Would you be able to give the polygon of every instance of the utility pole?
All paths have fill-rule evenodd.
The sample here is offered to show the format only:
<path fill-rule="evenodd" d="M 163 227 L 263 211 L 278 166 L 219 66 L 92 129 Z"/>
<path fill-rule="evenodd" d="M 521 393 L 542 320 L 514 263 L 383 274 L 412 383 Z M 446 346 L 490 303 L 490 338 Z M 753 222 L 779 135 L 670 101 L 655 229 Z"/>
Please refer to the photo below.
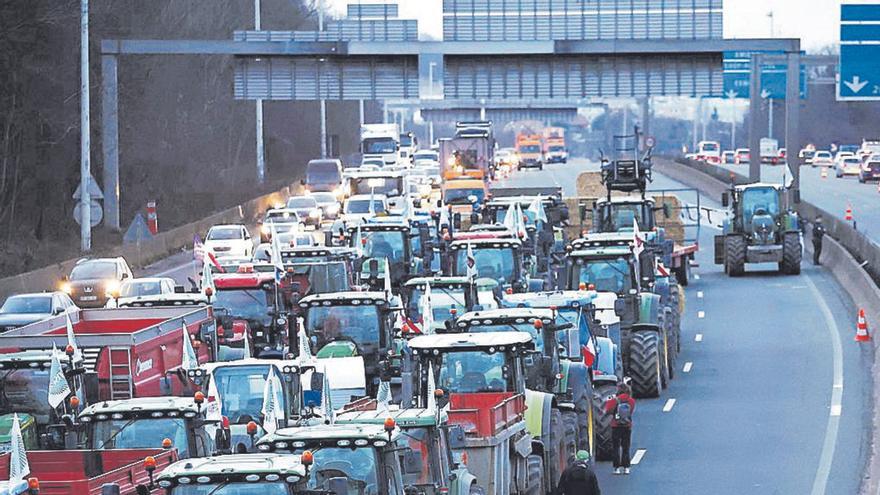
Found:
<path fill-rule="evenodd" d="M 751 59 L 750 90 L 749 129 L 749 181 L 758 183 L 761 179 L 760 154 L 760 144 L 762 121 L 761 117 L 762 57 L 760 54 L 752 54 Z"/>
<path fill-rule="evenodd" d="M 326 115 L 327 111 L 326 106 L 326 100 L 322 97 L 319 102 L 320 106 L 320 124 L 321 154 L 321 158 L 327 158 L 327 126 Z M 324 23 L 323 0 L 317 0 L 319 41 L 320 41 L 320 36 L 324 29 Z M 320 92 L 320 87 L 318 89 Z"/>
<path fill-rule="evenodd" d="M 256 148 L 257 178 L 258 184 L 262 185 L 265 181 L 265 163 L 264 142 L 263 119 L 263 100 L 259 98 L 256 101 Z M 257 31 L 261 30 L 261 0 L 254 0 L 254 24 Z"/>
<path fill-rule="evenodd" d="M 80 102 L 81 120 L 81 173 L 80 188 L 81 192 L 80 201 L 81 245 L 81 251 L 86 252 L 91 251 L 91 210 L 90 179 L 91 175 L 90 166 L 90 86 L 89 69 L 89 5 L 88 0 L 81 0 L 81 98 Z"/>
<path fill-rule="evenodd" d="M 696 106 L 693 126 L 692 147 L 691 153 L 695 153 L 697 150 L 699 129 L 702 118 L 702 98 L 698 97 Z"/>
<path fill-rule="evenodd" d="M 800 112 L 800 75 L 801 55 L 799 51 L 786 54 L 787 63 L 786 100 L 786 128 L 785 132 L 786 156 L 786 163 L 792 175 L 792 189 L 794 193 L 794 203 L 799 202 L 800 167 L 800 159 L 799 152 L 801 148 L 801 140 L 799 124 Z"/>
<path fill-rule="evenodd" d="M 768 96 L 767 100 L 768 102 L 768 138 L 772 139 L 774 131 L 774 103 L 772 97 Z"/>

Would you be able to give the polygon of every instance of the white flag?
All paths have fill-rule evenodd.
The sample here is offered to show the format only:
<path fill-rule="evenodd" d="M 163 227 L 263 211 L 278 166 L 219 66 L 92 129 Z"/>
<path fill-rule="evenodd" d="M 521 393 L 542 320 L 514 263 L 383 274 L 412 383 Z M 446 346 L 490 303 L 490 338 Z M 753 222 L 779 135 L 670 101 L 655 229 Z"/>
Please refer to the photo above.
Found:
<path fill-rule="evenodd" d="M 371 217 L 375 216 L 375 209 L 374 202 L 375 188 L 371 188 L 369 207 L 368 211 L 370 216 Z"/>
<path fill-rule="evenodd" d="M 420 311 L 422 315 L 422 333 L 426 335 L 435 333 L 433 329 L 434 324 L 432 303 L 431 299 L 432 295 L 430 283 L 426 281 L 424 294 L 420 300 Z"/>
<path fill-rule="evenodd" d="M 182 344 L 183 348 L 181 366 L 182 370 L 192 370 L 198 368 L 199 364 L 197 355 L 192 345 L 190 333 L 189 334 L 185 320 L 184 319 L 182 326 L 182 336 L 183 342 Z"/>
<path fill-rule="evenodd" d="M 450 225 L 449 214 L 446 206 L 441 206 L 440 210 L 439 221 L 439 226 L 441 231 L 444 226 L 448 228 Z"/>
<path fill-rule="evenodd" d="M 361 223 L 358 223 L 356 233 L 355 239 L 354 248 L 356 252 L 356 256 L 360 258 L 364 256 L 363 251 L 363 243 L 364 245 L 361 227 Z"/>
<path fill-rule="evenodd" d="M 633 224 L 634 241 L 633 248 L 633 253 L 636 259 L 638 259 L 640 255 L 644 250 L 645 241 L 641 233 L 637 219 L 634 219 Z"/>
<path fill-rule="evenodd" d="M 30 472 L 28 460 L 23 438 L 19 419 L 17 414 L 14 413 L 12 427 L 10 433 L 11 447 L 10 468 L 9 481 L 13 482 L 25 479 Z"/>
<path fill-rule="evenodd" d="M 298 341 L 299 357 L 300 361 L 309 361 L 313 360 L 309 339 L 304 326 L 303 318 L 297 318 L 298 328 Z"/>
<path fill-rule="evenodd" d="M 435 391 L 436 389 L 434 375 L 433 371 L 429 368 L 428 372 L 427 383 L 427 396 L 426 409 L 430 412 L 435 413 L 437 410 L 437 403 L 435 395 Z"/>
<path fill-rule="evenodd" d="M 212 269 L 212 265 L 207 255 L 203 257 L 203 261 L 201 283 L 201 288 L 202 292 L 206 295 L 207 289 L 210 288 L 213 293 L 216 294 L 216 288 L 214 285 Z"/>
<path fill-rule="evenodd" d="M 284 272 L 284 267 L 281 252 L 281 247 L 277 231 L 274 224 L 270 224 L 271 232 L 271 245 L 270 256 L 272 265 L 274 266 L 277 272 Z"/>
<path fill-rule="evenodd" d="M 222 411 L 222 406 L 220 399 L 219 392 L 216 385 L 216 381 L 212 375 L 208 385 L 206 413 L 206 420 L 213 421 L 221 421 L 223 416 Z"/>
<path fill-rule="evenodd" d="M 471 281 L 475 280 L 478 276 L 478 271 L 476 265 L 476 261 L 473 253 L 472 246 L 470 242 L 468 242 L 467 247 L 466 256 L 467 276 Z"/>
<path fill-rule="evenodd" d="M 543 204 L 542 198 L 539 194 L 535 199 L 530 205 L 527 210 L 535 215 L 535 219 L 536 223 L 540 221 L 543 222 L 547 222 L 548 220 Z"/>
<path fill-rule="evenodd" d="M 386 381 L 380 381 L 379 386 L 377 392 L 377 412 L 389 412 L 390 404 L 392 396 L 391 392 L 390 383 Z"/>
<path fill-rule="evenodd" d="M 390 262 L 386 256 L 385 260 L 384 279 L 384 290 L 386 297 L 390 298 L 392 294 L 391 277 L 391 266 Z"/>
<path fill-rule="evenodd" d="M 80 355 L 80 351 L 77 345 L 72 323 L 69 313 L 65 312 L 66 318 L 67 345 L 72 346 L 74 359 L 75 360 L 79 359 Z"/>
<path fill-rule="evenodd" d="M 250 328 L 246 327 L 244 332 L 243 347 L 244 351 L 243 358 L 252 358 L 253 356 L 251 349 L 250 342 L 249 329 Z"/>
<path fill-rule="evenodd" d="M 280 380 L 275 372 L 274 366 L 270 366 L 270 370 L 265 383 L 263 393 L 263 405 L 261 411 L 263 418 L 263 429 L 270 434 L 276 432 L 278 425 L 278 421 L 283 420 L 284 416 L 282 392 L 282 385 Z"/>
<path fill-rule="evenodd" d="M 513 232 L 517 232 L 517 228 L 518 224 L 516 218 L 516 203 L 511 203 L 508 207 L 503 220 L 503 225 L 509 230 Z"/>
<path fill-rule="evenodd" d="M 331 425 L 335 423 L 335 413 L 332 402 L 330 390 L 330 386 L 326 371 L 323 374 L 323 381 L 321 403 L 321 415 L 323 416 L 325 423 Z"/>
<path fill-rule="evenodd" d="M 48 394 L 48 403 L 53 409 L 61 405 L 64 401 L 71 393 L 70 388 L 62 367 L 57 349 L 53 344 L 49 377 Z"/>
<path fill-rule="evenodd" d="M 527 231 L 523 212 L 519 203 L 517 202 L 515 205 L 515 214 L 516 224 L 515 231 L 518 237 L 523 238 L 527 235 Z"/>

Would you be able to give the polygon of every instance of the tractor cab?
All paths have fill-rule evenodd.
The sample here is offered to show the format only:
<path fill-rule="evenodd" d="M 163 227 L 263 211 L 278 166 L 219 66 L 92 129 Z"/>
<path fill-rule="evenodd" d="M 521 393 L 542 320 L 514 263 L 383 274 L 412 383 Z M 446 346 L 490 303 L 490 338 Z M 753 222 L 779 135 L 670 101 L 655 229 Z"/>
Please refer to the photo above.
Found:
<path fill-rule="evenodd" d="M 211 301 L 222 332 L 219 343 L 228 347 L 241 348 L 248 344 L 252 347 L 250 355 L 280 357 L 287 342 L 287 304 L 282 300 L 280 287 L 275 278 L 274 268 L 271 272 L 256 271 L 252 266 L 244 265 L 236 273 L 216 274 L 213 279 L 215 288 L 214 296 Z"/>
<path fill-rule="evenodd" d="M 260 439 L 257 443 L 257 450 L 262 453 L 299 455 L 308 466 L 307 488 L 322 493 L 338 493 L 392 495 L 404 495 L 404 475 L 421 473 L 422 463 L 421 453 L 405 448 L 402 434 L 393 419 L 385 419 L 381 425 L 367 424 L 333 424 L 281 429 Z"/>
<path fill-rule="evenodd" d="M 493 284 L 487 289 L 487 285 L 480 280 L 472 280 L 466 277 L 433 277 L 411 279 L 404 285 L 402 294 L 407 318 L 413 321 L 423 321 L 423 301 L 428 285 L 430 285 L 432 314 L 435 325 L 434 330 L 423 333 L 433 333 L 445 329 L 445 322 L 453 320 L 457 315 L 477 309 L 490 309 L 497 308 L 498 304 L 492 291 Z"/>
<path fill-rule="evenodd" d="M 471 236 L 475 238 L 453 240 L 449 246 L 450 263 L 449 268 L 452 276 L 466 276 L 468 269 L 468 245 L 474 256 L 478 279 L 484 278 L 489 279 L 498 285 L 497 295 L 510 288 L 513 292 L 525 292 L 531 288 L 528 272 L 533 267 L 529 259 L 527 264 L 523 251 L 523 243 L 518 239 L 507 237 L 500 237 L 490 236 L 486 238 Z M 536 282 L 543 284 L 543 280 L 537 279 Z"/>
<path fill-rule="evenodd" d="M 362 256 L 356 267 L 361 282 L 374 289 L 379 289 L 383 288 L 386 271 L 390 273 L 391 286 L 399 287 L 411 276 L 422 273 L 422 259 L 413 253 L 410 238 L 410 225 L 402 220 L 395 222 L 371 222 L 348 228 L 348 235 L 349 245 L 353 248 L 360 248 Z"/>
<path fill-rule="evenodd" d="M 639 190 L 643 196 L 649 183 L 652 179 L 652 165 L 651 156 L 653 148 L 653 143 L 649 143 L 644 153 L 639 149 L 641 138 L 639 128 L 635 127 L 635 134 L 619 136 L 614 136 L 614 155 L 611 160 L 601 155 L 601 179 L 607 190 L 609 199 L 612 191 L 632 192 Z"/>
<path fill-rule="evenodd" d="M 188 459 L 179 461 L 169 466 L 156 476 L 156 481 L 160 495 L 257 495 L 331 494 L 340 492 L 310 491 L 308 487 L 309 473 L 300 456 L 275 454 L 250 453 Z"/>
<path fill-rule="evenodd" d="M 175 448 L 179 458 L 192 458 L 203 457 L 219 453 L 228 453 L 229 444 L 219 439 L 226 437 L 222 434 L 216 436 L 219 443 L 215 442 L 215 432 L 223 428 L 221 420 L 206 420 L 207 405 L 204 401 L 205 397 L 199 393 L 196 397 L 163 397 L 137 398 L 96 403 L 85 408 L 77 417 L 81 427 L 80 447 L 88 450 L 162 448 Z"/>

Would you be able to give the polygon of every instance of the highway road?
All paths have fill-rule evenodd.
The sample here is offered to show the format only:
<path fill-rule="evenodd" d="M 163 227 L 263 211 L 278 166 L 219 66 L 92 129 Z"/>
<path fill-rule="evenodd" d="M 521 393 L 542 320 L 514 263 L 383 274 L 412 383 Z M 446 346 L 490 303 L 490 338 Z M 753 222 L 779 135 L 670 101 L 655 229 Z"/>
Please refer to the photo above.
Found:
<path fill-rule="evenodd" d="M 637 402 L 632 450 L 638 461 L 630 476 L 614 476 L 609 462 L 596 466 L 603 493 L 857 494 L 868 447 L 870 404 L 870 351 L 853 342 L 856 309 L 826 270 L 804 263 L 801 276 L 780 276 L 773 265 L 750 267 L 747 276 L 731 280 L 712 261 L 712 253 L 706 248 L 698 254 L 694 279 L 687 289 L 687 306 L 682 325 L 684 337 L 679 373 L 661 398 Z M 547 166 L 543 172 L 524 171 L 505 181 L 503 185 L 562 185 L 566 195 L 573 195 L 578 173 L 595 169 L 596 165 L 576 160 L 568 164 Z M 702 228 L 701 245 L 710 247 L 717 230 Z M 655 176 L 654 188 L 684 187 L 666 178 Z M 704 196 L 704 205 L 721 207 Z M 683 197 L 683 201 L 694 202 L 695 197 Z"/>
<path fill-rule="evenodd" d="M 803 199 L 817 205 L 838 218 L 844 218 L 845 209 L 849 206 L 853 207 L 854 218 L 859 229 L 880 245 L 880 191 L 876 182 L 861 184 L 855 176 L 846 176 L 842 178 L 836 178 L 833 169 L 829 169 L 827 178 L 821 179 L 820 168 L 805 166 L 801 167 L 801 195 Z M 781 183 L 785 167 L 781 166 L 762 165 L 762 181 Z M 744 175 L 748 176 L 748 165 L 723 165 L 727 169 L 734 170 Z"/>

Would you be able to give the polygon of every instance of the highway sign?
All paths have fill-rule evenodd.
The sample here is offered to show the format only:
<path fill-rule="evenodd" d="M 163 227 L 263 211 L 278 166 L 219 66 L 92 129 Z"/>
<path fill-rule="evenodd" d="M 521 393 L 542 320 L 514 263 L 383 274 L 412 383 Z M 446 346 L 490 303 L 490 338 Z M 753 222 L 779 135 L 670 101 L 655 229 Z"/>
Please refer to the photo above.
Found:
<path fill-rule="evenodd" d="M 100 203 L 93 199 L 90 203 L 90 223 L 91 227 L 97 227 L 103 219 L 103 209 Z M 81 225 L 81 203 L 77 202 L 74 208 L 73 217 L 77 224 Z"/>
<path fill-rule="evenodd" d="M 841 8 L 840 51 L 840 65 L 838 87 L 838 100 L 863 101 L 880 100 L 880 5 L 856 4 L 842 4 Z"/>
<path fill-rule="evenodd" d="M 725 51 L 723 55 L 723 78 L 724 94 L 729 98 L 750 98 L 750 90 L 751 54 L 784 55 L 782 51 Z M 786 79 L 786 64 L 769 63 L 762 65 L 762 98 L 785 99 Z M 807 82 L 806 67 L 802 64 L 800 80 L 800 98 L 805 99 L 807 95 Z"/>

